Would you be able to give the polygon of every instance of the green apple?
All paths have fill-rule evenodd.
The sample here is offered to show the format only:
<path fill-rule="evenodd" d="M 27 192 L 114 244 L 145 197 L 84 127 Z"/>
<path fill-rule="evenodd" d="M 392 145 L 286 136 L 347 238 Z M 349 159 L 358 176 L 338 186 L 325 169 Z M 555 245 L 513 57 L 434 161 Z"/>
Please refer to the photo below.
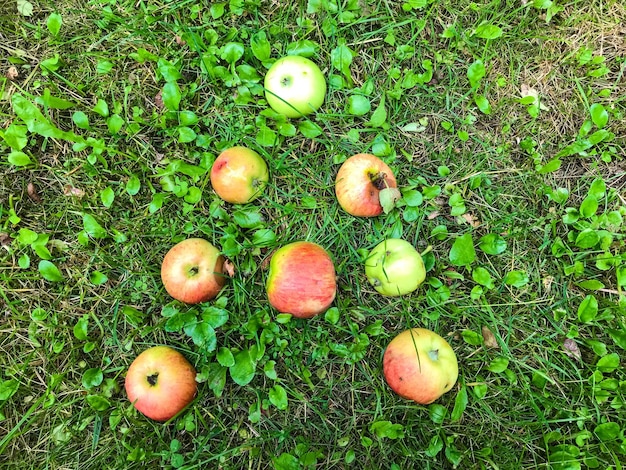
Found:
<path fill-rule="evenodd" d="M 421 404 L 429 404 L 451 389 L 457 381 L 458 375 L 458 363 L 454 351 L 448 342 L 435 332 L 422 328 L 413 328 L 402 332 L 391 341 L 385 351 L 383 358 L 383 373 L 388 384 L 398 395 Z"/>
<path fill-rule="evenodd" d="M 369 254 L 365 262 L 365 272 L 368 280 L 375 289 L 380 293 L 387 296 L 398 296 L 410 293 L 416 290 L 426 277 L 425 267 L 420 253 L 407 241 L 400 239 L 387 239 L 376 246 Z"/>
<path fill-rule="evenodd" d="M 266 100 L 273 110 L 290 118 L 295 118 L 315 112 L 323 103 L 326 92 L 326 82 L 324 76 L 318 66 L 307 58 L 293 55 L 284 57 L 274 62 L 266 74 L 264 82 Z"/>
<path fill-rule="evenodd" d="M 125 387 L 128 398 L 135 408 L 149 418 L 159 421 L 167 421 L 176 415 L 192 401 L 197 391 L 196 370 L 181 353 L 168 346 L 154 346 L 144 351 L 136 357 L 128 369 L 125 380 Z"/>

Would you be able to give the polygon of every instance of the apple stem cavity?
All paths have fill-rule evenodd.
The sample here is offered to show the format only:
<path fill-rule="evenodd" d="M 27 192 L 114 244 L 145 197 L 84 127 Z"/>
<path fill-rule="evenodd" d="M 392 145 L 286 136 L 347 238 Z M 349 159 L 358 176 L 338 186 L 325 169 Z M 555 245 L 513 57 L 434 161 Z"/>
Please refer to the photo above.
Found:
<path fill-rule="evenodd" d="M 147 382 L 152 386 L 156 386 L 156 385 L 158 381 L 158 373 L 156 373 L 149 375 L 147 378 Z"/>
<path fill-rule="evenodd" d="M 368 175 L 373 185 L 379 190 L 385 189 L 389 187 L 387 180 L 386 181 L 387 176 L 385 172 L 381 172 L 375 173 L 370 171 Z"/>

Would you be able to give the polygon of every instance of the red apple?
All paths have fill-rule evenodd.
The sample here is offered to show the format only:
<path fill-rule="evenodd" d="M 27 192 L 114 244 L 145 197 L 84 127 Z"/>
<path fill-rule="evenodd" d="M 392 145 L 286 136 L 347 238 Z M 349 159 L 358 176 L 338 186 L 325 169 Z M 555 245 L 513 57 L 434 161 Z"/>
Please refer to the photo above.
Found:
<path fill-rule="evenodd" d="M 171 296 L 180 301 L 191 304 L 195 304 L 215 298 L 226 281 L 226 274 L 224 274 L 224 259 L 217 248 L 207 241 L 199 238 L 191 238 L 180 242 L 171 248 L 164 257 L 161 268 L 161 276 L 165 289 Z"/>
<path fill-rule="evenodd" d="M 398 395 L 421 404 L 430 404 L 453 387 L 458 377 L 458 365 L 456 356 L 452 348 L 446 340 L 434 332 L 423 328 L 413 328 L 402 332 L 391 341 L 385 351 L 383 358 L 383 373 L 388 384 Z"/>
<path fill-rule="evenodd" d="M 289 313 L 298 318 L 310 318 L 327 310 L 332 303 L 336 295 L 336 277 L 334 265 L 329 255 L 324 248 L 314 243 L 303 241 L 299 241 L 287 245 L 279 249 L 272 255 L 266 287 L 269 302 L 277 310 L 282 313 Z"/>
<path fill-rule="evenodd" d="M 212 167 L 210 175 L 211 184 L 216 193 L 224 200 L 230 203 L 239 204 L 250 202 L 257 198 L 264 190 L 269 178 L 268 168 L 266 163 L 260 155 L 254 151 L 245 147 L 235 146 L 224 151 L 218 156 Z"/>
<path fill-rule="evenodd" d="M 335 190 L 338 201 L 342 208 L 351 215 L 365 217 L 379 216 L 384 210 L 380 200 L 381 191 L 390 188 L 397 188 L 396 180 L 390 167 L 376 156 L 369 154 L 357 154 L 348 158 L 341 166 L 336 177 Z"/>
<path fill-rule="evenodd" d="M 168 346 L 155 346 L 144 351 L 135 358 L 127 372 L 125 382 L 125 387 L 128 398 L 135 408 L 149 418 L 158 421 L 167 421 L 184 409 L 193 399 L 197 392 L 196 371 L 193 367 L 181 353 Z"/>

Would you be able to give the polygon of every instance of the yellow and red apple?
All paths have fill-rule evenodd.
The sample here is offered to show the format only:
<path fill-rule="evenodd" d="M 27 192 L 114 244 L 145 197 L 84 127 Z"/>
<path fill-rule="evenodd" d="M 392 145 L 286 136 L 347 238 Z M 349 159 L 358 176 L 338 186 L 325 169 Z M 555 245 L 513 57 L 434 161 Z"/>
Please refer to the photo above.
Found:
<path fill-rule="evenodd" d="M 337 199 L 341 207 L 351 215 L 363 217 L 371 217 L 379 215 L 384 211 L 381 202 L 381 191 L 393 189 L 399 194 L 395 177 L 389 166 L 379 158 L 370 154 L 361 153 L 349 157 L 341 166 L 337 174 L 335 182 L 335 190 Z"/>
<path fill-rule="evenodd" d="M 125 380 L 125 387 L 128 398 L 135 408 L 147 417 L 157 421 L 167 421 L 184 409 L 193 399 L 197 392 L 196 370 L 180 352 L 168 346 L 155 346 L 144 351 L 136 357 L 128 369 Z"/>
<path fill-rule="evenodd" d="M 458 377 L 458 363 L 454 351 L 448 342 L 435 332 L 424 328 L 413 328 L 404 331 L 397 335 L 388 345 L 383 356 L 383 373 L 388 384 L 394 392 L 403 397 L 414 401 L 420 404 L 429 404 L 436 400 L 454 386 Z"/>
<path fill-rule="evenodd" d="M 269 177 L 267 164 L 258 153 L 248 148 L 240 146 L 236 146 L 225 150 L 219 155 L 213 164 L 210 174 L 211 185 L 220 198 L 227 202 L 235 204 L 243 204 L 253 201 L 262 194 L 267 184 Z"/>
<path fill-rule="evenodd" d="M 225 283 L 227 278 L 224 272 L 224 258 L 216 247 L 206 240 L 199 238 L 189 238 L 178 243 L 169 250 L 162 261 L 161 270 L 161 276 L 165 289 L 174 298 L 184 303 L 195 304 L 212 299 L 217 295 Z"/>
<path fill-rule="evenodd" d="M 288 313 L 299 318 L 310 318 L 327 310 L 335 299 L 336 293 L 336 275 L 333 262 L 327 251 L 321 246 L 311 242 L 299 241 L 283 246 L 272 255 L 266 286 L 269 303 L 278 311 L 282 313 Z"/>

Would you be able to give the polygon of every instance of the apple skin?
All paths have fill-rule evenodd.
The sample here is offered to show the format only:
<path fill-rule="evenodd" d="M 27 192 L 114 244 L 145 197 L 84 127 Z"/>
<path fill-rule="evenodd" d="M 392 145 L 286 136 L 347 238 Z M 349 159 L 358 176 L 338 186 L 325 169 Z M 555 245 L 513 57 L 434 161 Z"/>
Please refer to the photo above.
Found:
<path fill-rule="evenodd" d="M 147 417 L 157 421 L 167 421 L 176 415 L 192 401 L 197 392 L 196 371 L 193 367 L 181 353 L 168 346 L 155 346 L 144 351 L 136 357 L 128 369 L 125 380 L 125 387 L 128 398 L 135 408 Z"/>
<path fill-rule="evenodd" d="M 235 204 L 243 204 L 252 201 L 262 194 L 268 181 L 269 176 L 267 164 L 259 154 L 252 150 L 241 146 L 235 146 L 224 151 L 218 156 L 212 167 L 210 175 L 211 185 L 220 198 L 227 202 Z"/>
<path fill-rule="evenodd" d="M 379 215 L 384 211 L 379 199 L 379 194 L 382 189 L 389 188 L 397 188 L 397 183 L 392 171 L 387 164 L 374 155 L 361 153 L 349 157 L 341 166 L 336 176 L 335 187 L 336 196 L 340 205 L 345 211 L 354 216 L 365 217 L 371 217 Z"/>
<path fill-rule="evenodd" d="M 282 313 L 288 313 L 298 318 L 310 318 L 327 310 L 335 299 L 336 293 L 336 277 L 334 265 L 329 255 L 324 248 L 314 243 L 303 241 L 288 244 L 279 249 L 272 255 L 266 287 L 269 303 L 277 310 Z"/>
<path fill-rule="evenodd" d="M 365 273 L 370 284 L 381 294 L 387 296 L 401 296 L 415 291 L 425 280 L 426 274 L 424 263 L 420 253 L 406 240 L 392 238 L 379 243 L 369 254 L 365 262 Z"/>
<path fill-rule="evenodd" d="M 383 358 L 383 373 L 388 384 L 394 392 L 403 397 L 425 405 L 433 402 L 453 387 L 458 377 L 458 364 L 456 356 L 450 344 L 443 338 L 434 332 L 423 328 L 413 328 L 402 332 L 393 339 L 386 348 Z"/>
<path fill-rule="evenodd" d="M 266 74 L 264 81 L 265 95 L 268 104 L 275 112 L 283 114 L 289 118 L 297 118 L 314 112 L 322 105 L 326 92 L 326 83 L 325 78 L 318 66 L 307 58 L 293 55 L 281 58 L 274 62 Z"/>
<path fill-rule="evenodd" d="M 216 247 L 206 240 L 199 238 L 190 238 L 180 242 L 172 247 L 164 257 L 161 267 L 161 278 L 167 292 L 175 299 L 190 304 L 195 304 L 209 300 L 215 297 L 226 282 L 226 274 L 224 274 L 224 258 Z"/>

